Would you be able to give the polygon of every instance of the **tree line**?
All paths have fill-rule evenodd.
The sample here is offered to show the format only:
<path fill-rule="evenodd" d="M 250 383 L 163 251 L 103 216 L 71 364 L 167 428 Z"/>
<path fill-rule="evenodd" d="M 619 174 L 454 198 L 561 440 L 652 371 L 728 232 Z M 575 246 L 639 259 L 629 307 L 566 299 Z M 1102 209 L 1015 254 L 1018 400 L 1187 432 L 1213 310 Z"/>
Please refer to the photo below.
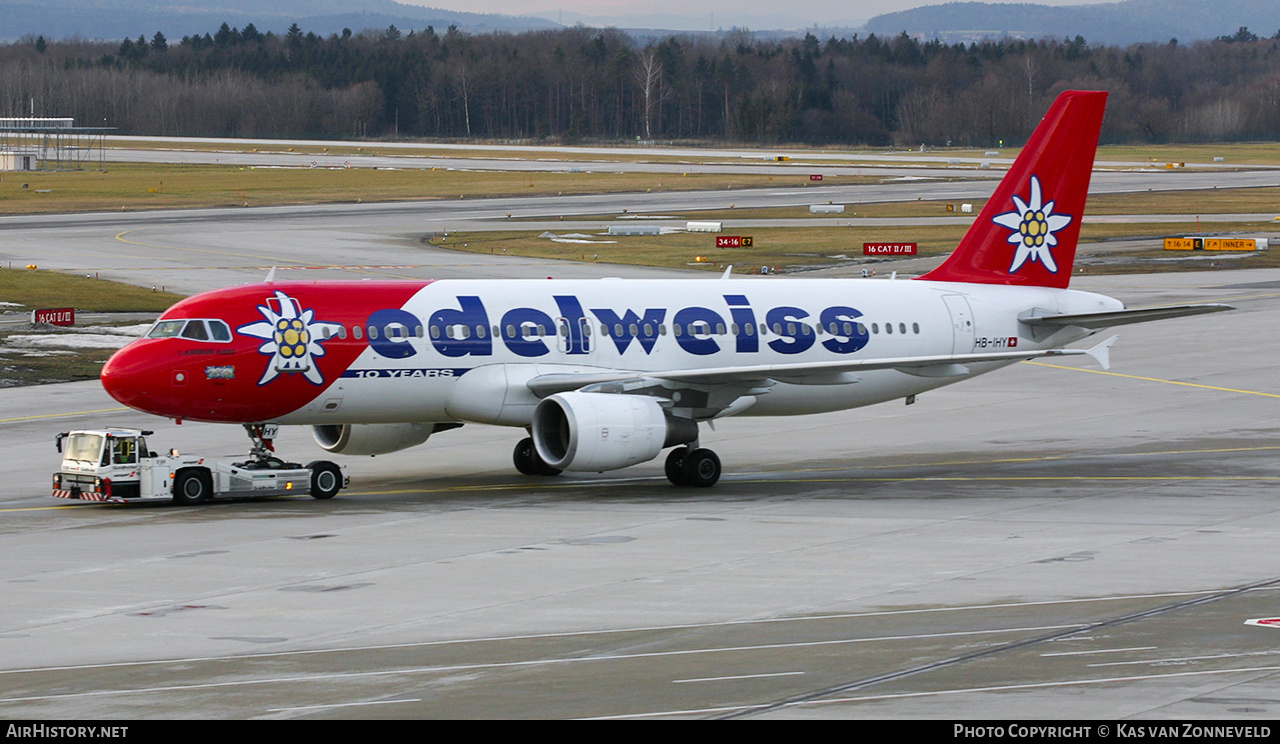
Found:
<path fill-rule="evenodd" d="M 292 27 L 283 35 L 223 25 L 219 30 L 171 41 L 160 33 L 115 43 L 29 38 L 0 47 L 0 116 L 74 116 L 79 124 L 112 126 L 127 134 L 310 138 L 393 137 L 681 141 L 830 144 L 991 146 L 1025 140 L 1057 92 L 1074 88 L 1110 90 L 1104 142 L 1181 142 L 1280 139 L 1280 33 L 1265 39 L 1243 28 L 1233 36 L 1193 44 L 1165 43 L 1121 47 L 1089 45 L 1083 38 L 1036 41 L 1010 39 L 953 45 L 906 36 L 762 40 L 741 29 L 717 36 L 674 35 L 642 43 L 615 29 L 574 28 L 520 33 L 466 34 L 455 28 L 350 32 L 323 37 Z"/>

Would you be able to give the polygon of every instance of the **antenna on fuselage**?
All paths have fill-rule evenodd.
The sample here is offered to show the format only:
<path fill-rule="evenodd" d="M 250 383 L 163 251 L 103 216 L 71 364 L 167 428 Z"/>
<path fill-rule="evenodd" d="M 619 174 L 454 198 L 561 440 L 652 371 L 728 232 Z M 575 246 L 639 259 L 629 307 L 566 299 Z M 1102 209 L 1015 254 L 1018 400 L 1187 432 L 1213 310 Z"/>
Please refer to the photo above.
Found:
<path fill-rule="evenodd" d="M 731 278 L 731 275 L 733 266 L 729 265 L 726 269 L 724 273 L 721 278 L 725 280 Z"/>
<path fill-rule="evenodd" d="M 273 266 L 269 271 L 267 276 L 265 280 L 266 283 L 272 283 L 275 281 L 275 277 L 276 267 Z"/>

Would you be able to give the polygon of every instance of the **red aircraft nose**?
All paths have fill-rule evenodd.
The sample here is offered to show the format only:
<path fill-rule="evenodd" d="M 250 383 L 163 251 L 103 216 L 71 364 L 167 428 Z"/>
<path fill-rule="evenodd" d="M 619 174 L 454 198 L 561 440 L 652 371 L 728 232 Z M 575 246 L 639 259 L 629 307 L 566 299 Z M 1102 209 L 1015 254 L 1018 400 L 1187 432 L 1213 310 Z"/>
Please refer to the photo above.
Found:
<path fill-rule="evenodd" d="M 165 390 L 157 385 L 159 372 L 153 355 L 149 354 L 147 348 L 151 344 L 145 339 L 131 343 L 113 354 L 103 367 L 100 377 L 105 390 L 118 402 L 135 409 L 159 415 L 171 415 L 158 409 L 156 394 Z"/>

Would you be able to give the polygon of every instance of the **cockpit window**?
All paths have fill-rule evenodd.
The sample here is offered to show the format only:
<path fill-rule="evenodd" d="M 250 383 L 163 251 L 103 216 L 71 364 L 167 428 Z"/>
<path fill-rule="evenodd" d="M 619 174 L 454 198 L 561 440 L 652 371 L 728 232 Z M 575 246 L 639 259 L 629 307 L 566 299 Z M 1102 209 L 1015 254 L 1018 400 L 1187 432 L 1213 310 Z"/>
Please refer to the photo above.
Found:
<path fill-rule="evenodd" d="M 189 320 L 186 326 L 180 335 L 184 338 L 194 340 L 205 341 L 210 339 L 204 322 L 200 320 Z"/>
<path fill-rule="evenodd" d="M 163 320 L 156 323 L 152 328 L 147 335 L 148 338 L 168 338 L 176 336 L 181 332 L 186 321 L 182 320 L 175 320 L 163 321 Z"/>
<path fill-rule="evenodd" d="M 180 337 L 188 340 L 225 343 L 232 341 L 232 333 L 227 323 L 221 320 L 187 319 L 189 320 L 166 320 L 158 321 L 147 334 L 147 338 L 167 338 Z"/>

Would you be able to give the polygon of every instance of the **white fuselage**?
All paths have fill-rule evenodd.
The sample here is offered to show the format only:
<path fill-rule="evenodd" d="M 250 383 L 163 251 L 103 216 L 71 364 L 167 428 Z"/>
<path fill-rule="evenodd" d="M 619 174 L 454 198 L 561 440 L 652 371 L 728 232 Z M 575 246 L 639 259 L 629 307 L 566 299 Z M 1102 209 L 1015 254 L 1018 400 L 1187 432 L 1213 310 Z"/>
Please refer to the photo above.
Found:
<path fill-rule="evenodd" d="M 466 421 L 527 427 L 539 398 L 524 384 L 533 378 L 561 373 L 634 372 L 637 377 L 665 371 L 965 354 L 990 351 L 1056 348 L 1092 334 L 1078 327 L 1036 332 L 1019 317 L 1121 310 L 1123 303 L 1109 297 L 1071 290 L 946 282 L 839 279 L 603 280 L 573 281 L 438 281 L 428 284 L 400 307 L 377 312 L 361 330 L 370 345 L 324 394 L 278 421 L 290 424 L 317 424 Z M 790 381 L 783 373 L 736 415 L 793 415 L 845 409 L 910 396 L 1001 367 L 1012 362 L 986 362 L 949 370 L 942 376 L 887 369 Z"/>

